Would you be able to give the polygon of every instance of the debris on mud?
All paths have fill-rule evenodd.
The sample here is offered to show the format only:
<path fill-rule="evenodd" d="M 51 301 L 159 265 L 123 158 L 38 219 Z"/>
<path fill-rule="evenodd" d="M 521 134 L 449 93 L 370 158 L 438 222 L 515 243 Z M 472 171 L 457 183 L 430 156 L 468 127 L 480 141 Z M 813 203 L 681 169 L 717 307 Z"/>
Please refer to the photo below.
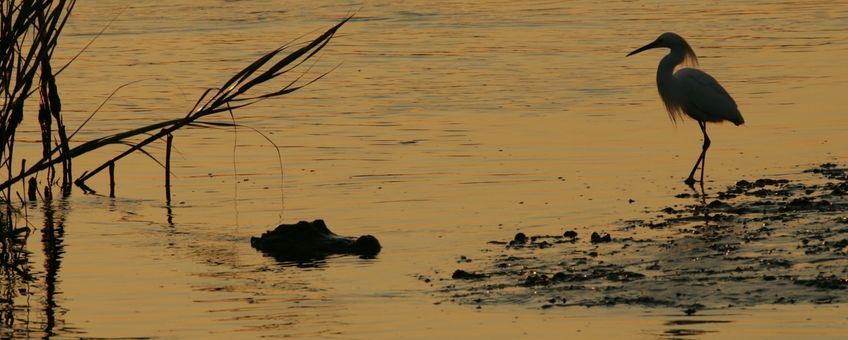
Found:
<path fill-rule="evenodd" d="M 598 233 L 597 232 L 593 232 L 590 237 L 591 243 L 602 243 L 611 242 L 611 237 L 609 234 L 605 234 L 602 236 Z"/>
<path fill-rule="evenodd" d="M 826 303 L 848 302 L 848 196 L 848 170 L 827 162 L 794 178 L 741 180 L 721 191 L 710 193 L 681 193 L 674 196 L 686 202 L 661 209 L 645 220 L 622 221 L 606 228 L 616 235 L 594 231 L 588 239 L 579 239 L 575 230 L 564 231 L 561 235 L 527 235 L 519 232 L 509 241 L 489 241 L 488 257 L 463 265 L 474 266 L 473 271 L 455 270 L 451 284 L 440 289 L 446 298 L 461 303 L 487 304 L 527 302 L 545 309 L 560 306 L 607 306 L 619 304 L 681 308 L 688 316 L 701 310 L 763 304 Z"/>
<path fill-rule="evenodd" d="M 471 280 L 482 279 L 487 277 L 487 275 L 483 274 L 468 272 L 467 272 L 463 270 L 456 270 L 452 275 L 452 279 L 457 280 Z"/>

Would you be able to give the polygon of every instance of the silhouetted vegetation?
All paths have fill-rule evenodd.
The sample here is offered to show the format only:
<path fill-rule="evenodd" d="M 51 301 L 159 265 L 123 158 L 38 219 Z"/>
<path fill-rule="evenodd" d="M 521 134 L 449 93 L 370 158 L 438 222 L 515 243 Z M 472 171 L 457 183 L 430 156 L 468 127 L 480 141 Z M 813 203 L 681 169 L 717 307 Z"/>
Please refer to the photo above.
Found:
<path fill-rule="evenodd" d="M 62 165 L 62 182 L 60 186 L 62 192 L 67 194 L 71 187 L 71 157 L 64 157 L 69 151 L 68 140 L 61 114 L 62 110 L 51 62 L 51 58 L 57 46 L 59 36 L 76 1 L 6 1 L 2 2 L 2 14 L 0 14 L 0 94 L 2 101 L 0 112 L 0 163 L 5 169 L 6 178 L 13 178 L 13 169 L 16 163 L 14 156 L 16 131 L 25 117 L 25 102 L 37 91 L 40 99 L 37 117 L 41 132 L 41 140 L 43 148 L 43 158 L 51 160 L 55 157 L 59 161 L 50 163 L 42 170 L 48 170 L 48 183 L 54 183 L 56 171 L 54 167 L 57 163 Z M 10 234 L 12 209 L 11 205 L 6 204 L 3 233 Z M 5 185 L 2 200 L 8 202 L 13 199 L 11 189 Z M 51 186 L 49 184 L 44 195 L 49 196 Z M 53 140 L 54 131 L 58 138 L 58 142 Z"/>
<path fill-rule="evenodd" d="M 69 134 L 63 122 L 61 102 L 56 77 L 68 64 L 54 70 L 51 61 L 61 33 L 75 4 L 75 0 L 34 0 L 24 1 L 4 0 L 0 5 L 0 93 L 2 100 L 0 110 L 0 165 L 5 170 L 0 177 L 0 202 L 4 208 L 0 213 L 0 305 L 1 338 L 8 335 L 5 331 L 15 329 L 15 298 L 21 294 L 17 286 L 41 286 L 45 294 L 44 334 L 50 336 L 61 321 L 55 318 L 55 282 L 62 258 L 64 225 L 61 216 L 54 218 L 55 207 L 52 201 L 52 190 L 57 187 L 63 196 L 71 195 L 73 182 L 86 193 L 94 193 L 85 181 L 108 167 L 110 171 L 110 193 L 114 190 L 114 171 L 116 162 L 135 151 L 148 154 L 143 148 L 155 141 L 166 138 L 166 174 L 169 170 L 172 134 L 186 126 L 214 127 L 235 126 L 235 122 L 229 123 L 200 121 L 205 117 L 224 112 L 230 115 L 236 110 L 269 98 L 279 97 L 298 90 L 325 76 L 329 71 L 308 77 L 313 64 L 303 65 L 326 46 L 340 27 L 351 18 L 346 18 L 313 40 L 305 42 L 294 41 L 283 45 L 262 56 L 225 81 L 221 87 L 206 89 L 185 116 L 79 143 L 72 139 L 88 120 Z M 45 223 L 41 229 L 46 275 L 42 285 L 33 275 L 26 241 L 32 229 L 28 226 L 25 200 L 34 201 L 40 197 L 44 202 Z M 15 160 L 16 134 L 24 119 L 37 119 L 40 128 L 41 158 L 29 165 L 24 159 Z M 128 145 L 127 149 L 91 171 L 86 171 L 77 179 L 73 180 L 72 159 L 111 144 Z M 26 112 L 28 99 L 38 100 L 38 114 Z M 166 176 L 167 197 L 170 201 L 170 179 Z M 22 216 L 25 223 L 16 227 L 16 216 Z M 290 73 L 298 67 L 306 68 L 305 72 Z M 21 191 L 13 190 L 15 183 L 21 183 Z M 272 83 L 288 76 L 279 86 Z M 141 142 L 132 140 L 143 135 Z"/>
<path fill-rule="evenodd" d="M 305 72 L 293 76 L 274 90 L 258 91 L 257 85 L 268 83 L 286 75 L 312 58 L 327 45 L 336 32 L 350 17 L 344 19 L 315 39 L 305 44 L 289 43 L 270 51 L 228 79 L 221 87 L 208 89 L 201 95 L 196 104 L 185 116 L 106 136 L 72 146 L 72 136 L 66 134 L 61 118 L 61 106 L 54 77 L 49 62 L 59 34 L 74 3 L 62 1 L 55 4 L 49 1 L 41 1 L 41 6 L 17 5 L 13 2 L 4 3 L 3 25 L 3 88 L 15 89 L 11 91 L 4 90 L 2 142 L 3 146 L 3 164 L 6 168 L 6 180 L 0 183 L 0 190 L 5 190 L 4 200 L 8 202 L 13 198 L 11 186 L 37 173 L 47 170 L 52 185 L 55 165 L 62 164 L 62 180 L 60 187 L 66 196 L 71 190 L 72 159 L 105 146 L 115 144 L 126 144 L 129 148 L 91 171 L 87 171 L 72 182 L 89 194 L 95 192 L 85 184 L 87 180 L 129 154 L 139 151 L 152 142 L 159 140 L 186 126 L 231 126 L 235 124 L 199 121 L 204 117 L 245 107 L 266 99 L 286 95 L 314 82 L 328 73 L 322 73 L 310 79 L 304 79 Z M 13 172 L 13 152 L 16 129 L 24 117 L 23 108 L 36 75 L 40 76 L 41 103 L 39 117 L 42 134 L 43 157 L 31 165 L 22 164 L 19 173 Z M 149 135 L 138 143 L 129 140 L 140 135 Z M 23 42 L 33 40 L 29 50 L 23 50 Z M 52 141 L 54 123 L 58 141 Z M 45 188 L 45 198 L 49 199 L 50 185 Z M 284 56 L 286 50 L 293 50 Z M 12 214 L 8 210 L 7 219 Z M 39 33 L 43 30 L 50 33 Z"/>

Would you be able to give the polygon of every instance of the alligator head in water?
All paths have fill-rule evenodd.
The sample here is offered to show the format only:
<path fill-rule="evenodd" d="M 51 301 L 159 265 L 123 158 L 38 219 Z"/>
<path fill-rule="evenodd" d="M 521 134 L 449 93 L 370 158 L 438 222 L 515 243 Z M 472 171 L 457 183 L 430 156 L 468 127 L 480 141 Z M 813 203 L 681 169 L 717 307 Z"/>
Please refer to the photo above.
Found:
<path fill-rule="evenodd" d="M 251 237 L 251 243 L 253 247 L 282 261 L 302 261 L 320 259 L 335 254 L 346 254 L 359 255 L 365 257 L 372 257 L 379 253 L 381 249 L 380 243 L 374 236 L 366 235 L 356 238 L 337 235 L 329 230 L 323 220 L 318 219 L 312 222 L 302 221 L 295 224 L 282 224 L 273 230 L 266 232 L 259 237 Z"/>

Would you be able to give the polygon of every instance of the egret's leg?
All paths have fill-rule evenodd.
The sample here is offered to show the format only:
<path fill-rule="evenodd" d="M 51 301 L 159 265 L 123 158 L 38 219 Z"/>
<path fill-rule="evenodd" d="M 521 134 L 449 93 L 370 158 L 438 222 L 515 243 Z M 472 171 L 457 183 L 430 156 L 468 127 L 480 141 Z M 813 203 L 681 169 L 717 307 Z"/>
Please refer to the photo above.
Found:
<path fill-rule="evenodd" d="M 700 179 L 701 185 L 703 188 L 704 178 L 704 174 L 706 158 L 706 152 L 709 147 L 711 143 L 706 131 L 706 122 L 701 122 L 700 124 L 704 137 L 704 142 L 702 152 L 701 170 L 701 174 Z"/>
<path fill-rule="evenodd" d="M 697 182 L 694 178 L 694 174 L 697 169 L 701 164 L 701 180 L 703 183 L 703 167 L 702 162 L 704 161 L 706 152 L 710 144 L 710 140 L 706 133 L 706 122 L 698 122 L 704 136 L 704 142 L 702 147 L 702 151 L 699 157 L 693 167 L 688 178 L 683 182 L 690 185 L 691 185 Z"/>
<path fill-rule="evenodd" d="M 697 182 L 694 178 L 694 174 L 695 172 L 698 168 L 702 161 L 704 157 L 704 152 L 703 150 L 693 167 L 688 177 L 684 182 L 685 183 L 691 186 L 693 183 Z"/>

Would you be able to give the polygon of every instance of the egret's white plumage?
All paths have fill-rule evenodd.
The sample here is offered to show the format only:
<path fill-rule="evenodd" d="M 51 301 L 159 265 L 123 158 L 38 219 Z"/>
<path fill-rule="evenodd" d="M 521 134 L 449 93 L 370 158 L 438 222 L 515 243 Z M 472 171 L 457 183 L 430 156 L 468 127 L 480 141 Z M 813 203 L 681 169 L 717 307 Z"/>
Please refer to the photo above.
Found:
<path fill-rule="evenodd" d="M 706 152 L 710 144 L 706 131 L 706 122 L 716 122 L 729 121 L 737 125 L 743 124 L 744 120 L 734 100 L 722 86 L 710 75 L 698 69 L 692 68 L 681 68 L 674 72 L 678 65 L 685 64 L 697 67 L 698 62 L 697 57 L 689 44 L 680 36 L 674 33 L 668 32 L 662 34 L 653 42 L 629 53 L 627 57 L 649 49 L 663 47 L 671 50 L 659 63 L 656 80 L 659 93 L 671 119 L 676 122 L 685 115 L 697 121 L 704 135 L 704 143 L 701 154 L 686 181 L 690 185 L 695 182 L 693 175 L 697 168 L 701 164 L 701 182 L 703 186 L 703 164 Z"/>

